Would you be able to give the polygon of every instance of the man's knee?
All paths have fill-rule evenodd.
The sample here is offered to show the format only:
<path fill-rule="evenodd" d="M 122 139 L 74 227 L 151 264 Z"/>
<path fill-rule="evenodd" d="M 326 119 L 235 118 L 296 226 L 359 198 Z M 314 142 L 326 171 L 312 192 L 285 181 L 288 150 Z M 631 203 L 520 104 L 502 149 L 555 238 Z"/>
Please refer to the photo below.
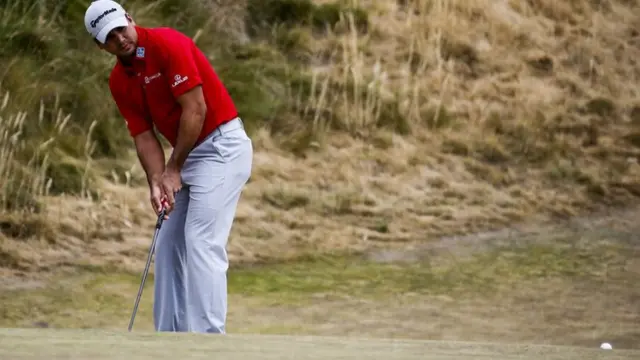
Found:
<path fill-rule="evenodd" d="M 211 227 L 210 230 L 204 231 L 201 229 L 186 229 L 185 234 L 189 263 L 199 267 L 208 267 L 212 270 L 225 271 L 228 269 L 228 257 L 226 247 L 227 241 L 226 234 L 215 232 L 215 227 Z"/>

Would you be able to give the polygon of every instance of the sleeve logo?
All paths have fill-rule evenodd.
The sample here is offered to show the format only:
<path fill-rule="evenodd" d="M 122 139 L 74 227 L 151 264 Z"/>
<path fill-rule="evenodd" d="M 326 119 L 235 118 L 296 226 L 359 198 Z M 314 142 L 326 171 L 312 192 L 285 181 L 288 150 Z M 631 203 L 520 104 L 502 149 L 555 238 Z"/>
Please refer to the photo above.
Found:
<path fill-rule="evenodd" d="M 184 82 L 188 80 L 189 79 L 188 76 L 182 77 L 182 76 L 178 74 L 179 75 L 175 75 L 174 78 L 175 82 L 172 85 L 172 87 L 175 87 Z"/>

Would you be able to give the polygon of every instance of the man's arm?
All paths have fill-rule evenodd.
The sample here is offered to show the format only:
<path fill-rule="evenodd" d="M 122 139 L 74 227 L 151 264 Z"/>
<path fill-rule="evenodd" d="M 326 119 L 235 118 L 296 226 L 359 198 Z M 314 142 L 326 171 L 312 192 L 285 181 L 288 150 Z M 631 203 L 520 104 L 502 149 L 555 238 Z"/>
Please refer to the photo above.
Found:
<path fill-rule="evenodd" d="M 173 172 L 179 172 L 188 156 L 201 132 L 207 110 L 202 88 L 203 81 L 197 64 L 195 56 L 199 51 L 192 39 L 176 30 L 165 30 L 161 44 L 163 51 L 162 57 L 167 79 L 171 79 L 170 88 L 173 96 L 180 105 L 182 110 L 176 142 L 173 151 L 167 163 L 167 170 Z"/>
<path fill-rule="evenodd" d="M 201 86 L 198 85 L 179 96 L 177 100 L 181 106 L 182 110 L 176 143 L 172 153 L 167 163 L 167 167 L 180 172 L 187 157 L 195 144 L 197 139 L 201 132 L 207 110 Z"/>
<path fill-rule="evenodd" d="M 162 147 L 153 130 L 148 130 L 135 136 L 134 139 L 137 154 L 141 164 L 146 174 L 149 186 L 152 186 L 156 182 L 160 181 L 160 178 L 164 170 L 165 157 Z"/>

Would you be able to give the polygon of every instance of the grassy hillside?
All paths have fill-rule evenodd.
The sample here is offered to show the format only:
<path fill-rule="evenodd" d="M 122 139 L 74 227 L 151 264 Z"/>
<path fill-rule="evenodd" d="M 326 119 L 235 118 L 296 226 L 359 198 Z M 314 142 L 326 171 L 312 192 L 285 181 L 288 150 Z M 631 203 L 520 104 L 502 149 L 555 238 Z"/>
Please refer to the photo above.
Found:
<path fill-rule="evenodd" d="M 637 86 L 639 56 L 636 3 L 622 0 L 523 1 L 493 0 L 332 1 L 256 0 L 234 1 L 167 0 L 150 2 L 129 0 L 124 4 L 142 26 L 173 26 L 193 37 L 208 55 L 237 102 L 256 145 L 255 170 L 239 210 L 229 249 L 234 261 L 252 261 L 300 256 L 306 254 L 423 243 L 438 236 L 483 231 L 542 217 L 567 217 L 588 211 L 635 203 L 639 194 L 640 103 Z M 0 267 L 23 272 L 65 265 L 110 263 L 125 267 L 142 262 L 153 224 L 142 171 L 137 164 L 130 139 L 108 93 L 107 78 L 114 59 L 99 51 L 86 34 L 81 20 L 88 1 L 0 1 L 0 253 Z"/>
<path fill-rule="evenodd" d="M 254 173 L 241 201 L 230 242 L 230 328 L 232 332 L 417 338 L 441 340 L 494 341 L 597 347 L 603 341 L 611 342 L 615 349 L 638 348 L 638 210 L 619 209 L 636 203 L 640 194 L 640 127 L 638 2 L 626 0 L 431 0 L 239 0 L 129 0 L 124 3 L 140 26 L 173 26 L 195 39 L 227 85 L 255 142 Z M 88 1 L 0 0 L 0 304 L 0 327 L 125 328 L 153 231 L 154 220 L 143 175 L 126 129 L 108 93 L 107 78 L 114 59 L 97 49 L 84 30 L 82 18 Z M 150 330 L 152 293 L 146 289 L 136 328 Z"/>

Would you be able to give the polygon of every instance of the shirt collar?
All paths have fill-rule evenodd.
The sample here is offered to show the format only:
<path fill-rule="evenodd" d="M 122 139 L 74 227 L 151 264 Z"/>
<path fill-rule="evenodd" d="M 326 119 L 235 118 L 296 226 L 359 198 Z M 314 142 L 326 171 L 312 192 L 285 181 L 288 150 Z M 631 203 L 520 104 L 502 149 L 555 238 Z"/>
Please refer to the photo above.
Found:
<path fill-rule="evenodd" d="M 138 41 L 136 51 L 134 57 L 134 61 L 146 61 L 146 49 L 149 41 L 148 39 L 148 35 L 147 31 L 143 28 L 136 25 L 133 25 L 138 35 Z"/>
<path fill-rule="evenodd" d="M 144 63 L 146 59 L 147 53 L 148 35 L 144 28 L 134 25 L 136 31 L 138 36 L 137 46 L 134 53 L 131 64 L 127 64 L 122 61 L 123 60 L 117 57 L 117 62 L 128 72 L 132 72 L 136 65 L 140 63 Z"/>

